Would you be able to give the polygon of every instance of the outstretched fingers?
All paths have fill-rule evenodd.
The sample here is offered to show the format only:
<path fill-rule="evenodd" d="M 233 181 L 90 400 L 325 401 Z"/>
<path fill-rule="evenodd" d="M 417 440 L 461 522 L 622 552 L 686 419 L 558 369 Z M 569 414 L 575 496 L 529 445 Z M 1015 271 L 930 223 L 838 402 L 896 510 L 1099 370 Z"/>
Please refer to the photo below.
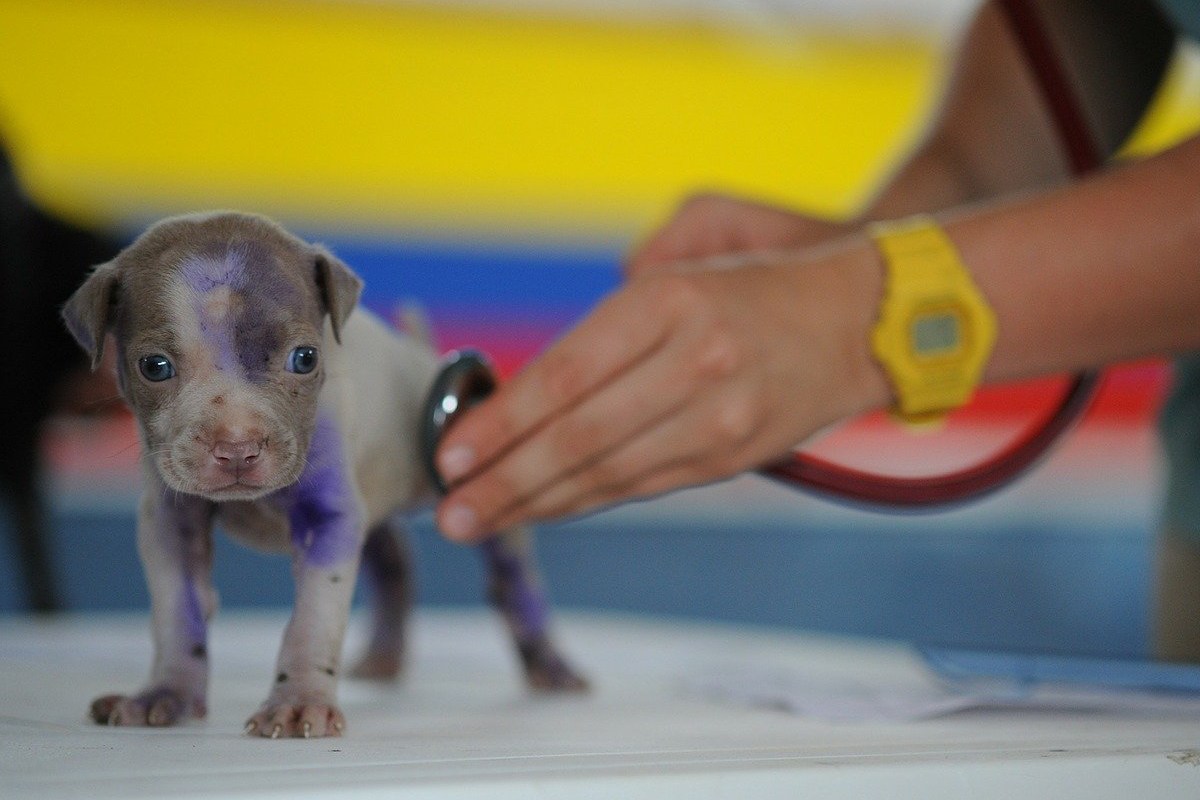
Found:
<path fill-rule="evenodd" d="M 678 413 L 665 416 L 623 443 L 562 477 L 542 490 L 516 499 L 503 510 L 494 524 L 501 528 L 517 521 L 552 518 L 589 512 L 616 502 L 649 497 L 684 487 L 720 479 L 754 465 L 768 456 L 761 455 L 757 421 L 762 412 L 736 391 L 727 390 L 703 399 Z"/>
<path fill-rule="evenodd" d="M 717 478 L 730 458 L 755 429 L 758 416 L 752 393 L 736 373 L 742 358 L 733 339 L 711 324 L 687 326 L 649 357 L 642 360 L 570 408 L 557 415 L 497 459 L 484 472 L 454 490 L 440 508 L 439 523 L 449 537 L 468 541 L 510 524 L 551 515 L 586 510 L 565 498 L 577 498 L 617 486 L 626 486 L 638 476 L 679 467 L 690 480 Z M 702 459 L 705 468 L 699 471 L 687 465 Z"/>
<path fill-rule="evenodd" d="M 719 346 L 678 333 L 694 315 L 688 282 L 674 278 L 656 276 L 612 296 L 575 329 L 488 400 L 464 416 L 449 433 L 439 452 L 439 469 L 454 488 L 439 510 L 439 525 L 451 538 L 472 539 L 488 533 L 490 520 L 512 499 L 538 490 L 616 446 L 682 404 L 696 381 L 685 374 L 720 368 L 722 356 Z"/>

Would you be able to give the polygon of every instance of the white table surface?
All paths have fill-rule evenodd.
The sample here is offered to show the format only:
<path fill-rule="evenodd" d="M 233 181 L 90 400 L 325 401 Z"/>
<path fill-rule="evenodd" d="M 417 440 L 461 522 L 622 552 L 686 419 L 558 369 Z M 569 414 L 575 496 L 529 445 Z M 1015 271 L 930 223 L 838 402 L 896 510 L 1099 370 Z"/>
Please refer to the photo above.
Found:
<path fill-rule="evenodd" d="M 1200 717 L 978 709 L 927 721 L 837 723 L 709 699 L 687 688 L 694 677 L 716 669 L 778 669 L 884 686 L 917 685 L 929 680 L 906 648 L 867 642 L 600 615 L 562 615 L 557 626 L 566 648 L 596 684 L 587 697 L 550 698 L 528 695 L 520 686 L 513 657 L 497 621 L 484 612 L 426 612 L 416 619 L 407 679 L 391 687 L 345 682 L 340 693 L 349 728 L 343 739 L 269 741 L 241 736 L 243 721 L 265 694 L 284 618 L 281 614 L 228 614 L 217 619 L 209 647 L 214 666 L 208 721 L 162 730 L 112 729 L 87 723 L 83 715 L 93 695 L 134 688 L 146 673 L 150 651 L 144 616 L 78 617 L 47 623 L 0 619 L 0 797 L 59 798 L 263 797 L 720 798 L 814 797 L 829 798 L 1114 798 L 1143 800 L 1200 797 Z"/>

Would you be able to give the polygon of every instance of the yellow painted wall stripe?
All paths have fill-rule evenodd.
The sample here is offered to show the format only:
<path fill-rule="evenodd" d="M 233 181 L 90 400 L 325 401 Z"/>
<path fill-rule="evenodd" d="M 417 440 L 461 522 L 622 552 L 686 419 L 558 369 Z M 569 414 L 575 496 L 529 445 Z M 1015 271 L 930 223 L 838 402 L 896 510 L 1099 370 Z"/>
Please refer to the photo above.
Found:
<path fill-rule="evenodd" d="M 246 203 L 379 220 L 425 219 L 448 224 L 545 221 L 602 230 L 644 219 L 691 186 L 718 185 L 837 211 L 855 202 L 913 116 L 935 58 L 929 47 L 917 42 L 851 42 L 814 32 L 765 39 L 734 31 L 683 25 L 609 23 L 404 5 L 227 0 L 217 2 L 10 0 L 0 3 L 0 97 L 27 175 L 42 194 L 73 207 Z"/>
<path fill-rule="evenodd" d="M 40 198 L 68 211 L 117 217 L 216 206 L 250 207 L 282 215 L 390 226 L 527 231 L 534 228 L 621 235 L 667 209 L 681 193 L 698 186 L 727 188 L 837 214 L 855 206 L 913 128 L 929 101 L 940 58 L 936 46 L 922 39 L 867 39 L 808 29 L 761 34 L 679 23 L 598 21 L 415 5 L 281 0 L 221 0 L 199 3 L 170 0 L 0 0 L 0 111 L 24 176 Z"/>

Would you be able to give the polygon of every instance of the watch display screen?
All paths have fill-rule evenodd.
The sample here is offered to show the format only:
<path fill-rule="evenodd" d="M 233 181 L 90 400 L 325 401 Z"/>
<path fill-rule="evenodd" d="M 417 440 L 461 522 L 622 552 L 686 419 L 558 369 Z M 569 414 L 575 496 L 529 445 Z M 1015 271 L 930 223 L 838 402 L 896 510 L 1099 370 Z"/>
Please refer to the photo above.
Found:
<path fill-rule="evenodd" d="M 919 315 L 913 321 L 911 327 L 911 340 L 916 355 L 925 358 L 952 355 L 962 344 L 962 328 L 960 316 L 952 310 L 947 309 L 936 313 Z"/>

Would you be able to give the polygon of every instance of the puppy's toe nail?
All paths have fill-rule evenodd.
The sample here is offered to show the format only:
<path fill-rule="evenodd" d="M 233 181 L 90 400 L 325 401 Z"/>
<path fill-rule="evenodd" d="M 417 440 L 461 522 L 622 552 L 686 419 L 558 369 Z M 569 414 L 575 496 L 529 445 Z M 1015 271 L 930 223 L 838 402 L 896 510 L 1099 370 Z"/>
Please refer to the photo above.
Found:
<path fill-rule="evenodd" d="M 244 728 L 243 735 L 250 735 L 257 731 L 258 727 L 258 723 L 253 720 L 249 720 Z"/>
<path fill-rule="evenodd" d="M 306 740 L 311 737 L 312 726 L 311 722 L 305 721 L 303 729 L 303 736 Z"/>
<path fill-rule="evenodd" d="M 270 738 L 275 739 L 279 738 L 282 731 L 282 725 L 277 723 L 273 727 Z"/>

